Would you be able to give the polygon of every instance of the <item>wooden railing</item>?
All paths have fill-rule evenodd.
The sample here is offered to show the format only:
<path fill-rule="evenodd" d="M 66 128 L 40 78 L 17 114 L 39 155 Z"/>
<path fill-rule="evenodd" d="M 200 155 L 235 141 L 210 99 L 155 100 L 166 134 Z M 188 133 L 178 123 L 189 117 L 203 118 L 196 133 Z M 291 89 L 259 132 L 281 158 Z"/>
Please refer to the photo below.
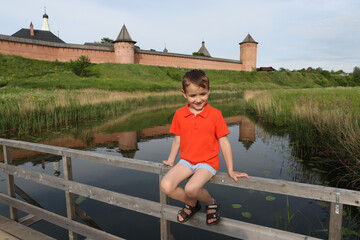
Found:
<path fill-rule="evenodd" d="M 169 221 L 176 221 L 178 207 L 168 205 L 169 199 L 160 191 L 160 203 L 135 197 L 72 181 L 72 158 L 81 159 L 109 165 L 151 173 L 159 175 L 159 182 L 169 169 L 161 164 L 147 161 L 131 159 L 115 156 L 40 144 L 4 139 L 0 138 L 0 145 L 3 145 L 4 155 L 4 163 L 0 163 L 0 171 L 6 173 L 8 196 L 0 193 L 0 202 L 10 206 L 10 219 L 18 221 L 17 209 L 25 212 L 69 230 L 69 239 L 77 239 L 77 233 L 92 239 L 123 239 L 119 237 L 77 222 L 75 214 L 74 194 L 80 195 L 116 206 L 160 218 L 161 239 L 169 239 Z M 239 183 L 235 183 L 226 173 L 220 172 L 210 180 L 211 183 L 229 186 L 236 188 L 242 188 L 325 201 L 330 202 L 329 240 L 341 239 L 342 215 L 343 204 L 355 206 L 360 206 L 360 192 L 329 187 L 255 177 L 247 179 L 240 179 Z M 198 213 L 189 221 L 185 224 L 202 229 L 242 239 L 317 239 L 312 237 L 248 223 L 227 218 L 222 218 L 222 222 L 216 226 L 207 226 L 203 220 L 205 217 L 205 213 Z M 67 218 L 20 200 L 16 199 L 14 176 L 65 191 L 66 200 Z M 63 162 L 64 179 L 18 167 L 12 165 L 11 147 L 24 149 L 62 156 Z"/>

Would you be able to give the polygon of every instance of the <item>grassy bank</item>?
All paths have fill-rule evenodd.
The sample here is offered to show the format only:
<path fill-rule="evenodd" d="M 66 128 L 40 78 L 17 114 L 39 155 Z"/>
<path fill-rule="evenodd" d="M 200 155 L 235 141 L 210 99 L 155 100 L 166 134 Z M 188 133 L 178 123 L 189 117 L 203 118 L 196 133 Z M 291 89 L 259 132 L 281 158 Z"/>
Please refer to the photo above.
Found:
<path fill-rule="evenodd" d="M 74 90 L 56 90 L 52 91 L 37 89 L 26 90 L 17 88 L 12 90 L 6 89 L 0 95 L 0 130 L 0 134 L 13 133 L 20 135 L 34 133 L 65 126 L 76 123 L 92 119 L 117 117 L 138 106 L 152 106 L 158 104 L 163 105 L 176 102 L 184 102 L 184 98 L 179 91 L 155 92 L 119 92 L 94 89 Z M 241 98 L 241 93 L 234 94 L 224 92 L 216 91 L 211 94 L 211 99 L 227 98 L 236 97 Z"/>
<path fill-rule="evenodd" d="M 353 186 L 359 186 L 360 174 L 360 88 L 326 88 L 322 89 L 280 90 L 274 90 L 256 94 L 251 98 L 247 100 L 246 107 L 247 111 L 255 115 L 261 122 L 281 127 L 288 127 L 291 132 L 291 138 L 295 143 L 298 148 L 298 155 L 306 159 L 315 159 L 319 156 L 331 159 L 327 163 L 338 168 L 343 174 L 341 178 L 348 181 Z"/>
<path fill-rule="evenodd" d="M 94 64 L 90 65 L 90 77 L 82 78 L 74 74 L 71 70 L 70 63 L 66 62 L 50 62 L 23 58 L 18 56 L 6 55 L 0 54 L 0 87 L 15 88 L 15 87 L 28 88 L 55 89 L 76 89 L 93 88 L 106 90 L 127 91 L 165 91 L 179 89 L 181 78 L 188 69 L 169 67 L 150 66 L 134 64 L 114 64 L 110 63 Z M 349 78 L 334 74 L 326 76 L 316 73 L 311 74 L 302 72 L 246 72 L 219 70 L 206 70 L 211 82 L 213 89 L 235 90 L 252 89 L 297 88 L 306 88 L 345 85 L 349 82 Z"/>

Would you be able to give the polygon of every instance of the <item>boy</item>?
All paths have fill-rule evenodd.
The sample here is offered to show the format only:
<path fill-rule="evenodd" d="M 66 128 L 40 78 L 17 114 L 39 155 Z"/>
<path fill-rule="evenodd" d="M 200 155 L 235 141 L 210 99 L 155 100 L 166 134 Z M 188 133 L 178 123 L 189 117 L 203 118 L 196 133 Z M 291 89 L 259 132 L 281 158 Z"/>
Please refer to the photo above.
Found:
<path fill-rule="evenodd" d="M 211 107 L 208 103 L 208 97 L 210 93 L 209 79 L 204 71 L 195 69 L 186 73 L 182 80 L 183 89 L 182 93 L 189 103 L 185 106 L 177 110 L 174 116 L 169 132 L 175 134 L 168 160 L 163 161 L 164 165 L 173 166 L 177 155 L 180 149 L 180 161 L 166 174 L 161 182 L 161 190 L 170 197 L 185 203 L 185 207 L 178 212 L 177 219 L 179 222 L 183 223 L 190 219 L 201 207 L 199 202 L 205 202 L 207 213 L 206 223 L 209 225 L 214 225 L 220 222 L 219 208 L 220 206 L 203 187 L 216 173 L 219 167 L 219 144 L 224 156 L 229 176 L 237 182 L 240 177 L 249 177 L 246 173 L 235 172 L 233 169 L 233 162 L 231 146 L 226 136 L 230 133 L 227 127 L 220 111 Z M 178 186 L 180 183 L 190 177 L 184 189 Z"/>

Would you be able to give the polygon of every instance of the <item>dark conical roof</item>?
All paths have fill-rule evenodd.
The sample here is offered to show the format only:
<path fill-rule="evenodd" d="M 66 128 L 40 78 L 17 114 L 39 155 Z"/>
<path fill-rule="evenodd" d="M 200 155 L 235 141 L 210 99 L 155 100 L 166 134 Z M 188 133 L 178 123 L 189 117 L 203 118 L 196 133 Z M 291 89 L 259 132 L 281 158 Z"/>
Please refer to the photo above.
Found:
<path fill-rule="evenodd" d="M 124 24 L 117 38 L 114 42 L 131 42 L 135 43 L 137 42 L 133 41 L 125 25 L 126 24 Z"/>
<path fill-rule="evenodd" d="M 202 40 L 202 45 L 200 49 L 199 48 L 198 53 L 202 53 L 206 56 L 211 57 L 210 53 L 208 51 L 205 46 L 205 42 L 203 41 Z"/>
<path fill-rule="evenodd" d="M 243 43 L 254 43 L 258 44 L 259 43 L 255 41 L 249 33 L 245 38 L 240 44 Z"/>
<path fill-rule="evenodd" d="M 49 18 L 47 14 L 45 13 L 43 16 L 43 18 Z"/>

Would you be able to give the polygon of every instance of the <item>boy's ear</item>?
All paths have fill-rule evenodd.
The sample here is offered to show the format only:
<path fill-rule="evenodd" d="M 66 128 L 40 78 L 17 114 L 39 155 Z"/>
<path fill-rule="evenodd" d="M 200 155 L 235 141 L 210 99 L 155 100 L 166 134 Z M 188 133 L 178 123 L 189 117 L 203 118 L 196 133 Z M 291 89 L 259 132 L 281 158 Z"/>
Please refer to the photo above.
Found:
<path fill-rule="evenodd" d="M 186 97 L 187 99 L 185 91 L 182 89 L 181 91 L 185 99 Z"/>

